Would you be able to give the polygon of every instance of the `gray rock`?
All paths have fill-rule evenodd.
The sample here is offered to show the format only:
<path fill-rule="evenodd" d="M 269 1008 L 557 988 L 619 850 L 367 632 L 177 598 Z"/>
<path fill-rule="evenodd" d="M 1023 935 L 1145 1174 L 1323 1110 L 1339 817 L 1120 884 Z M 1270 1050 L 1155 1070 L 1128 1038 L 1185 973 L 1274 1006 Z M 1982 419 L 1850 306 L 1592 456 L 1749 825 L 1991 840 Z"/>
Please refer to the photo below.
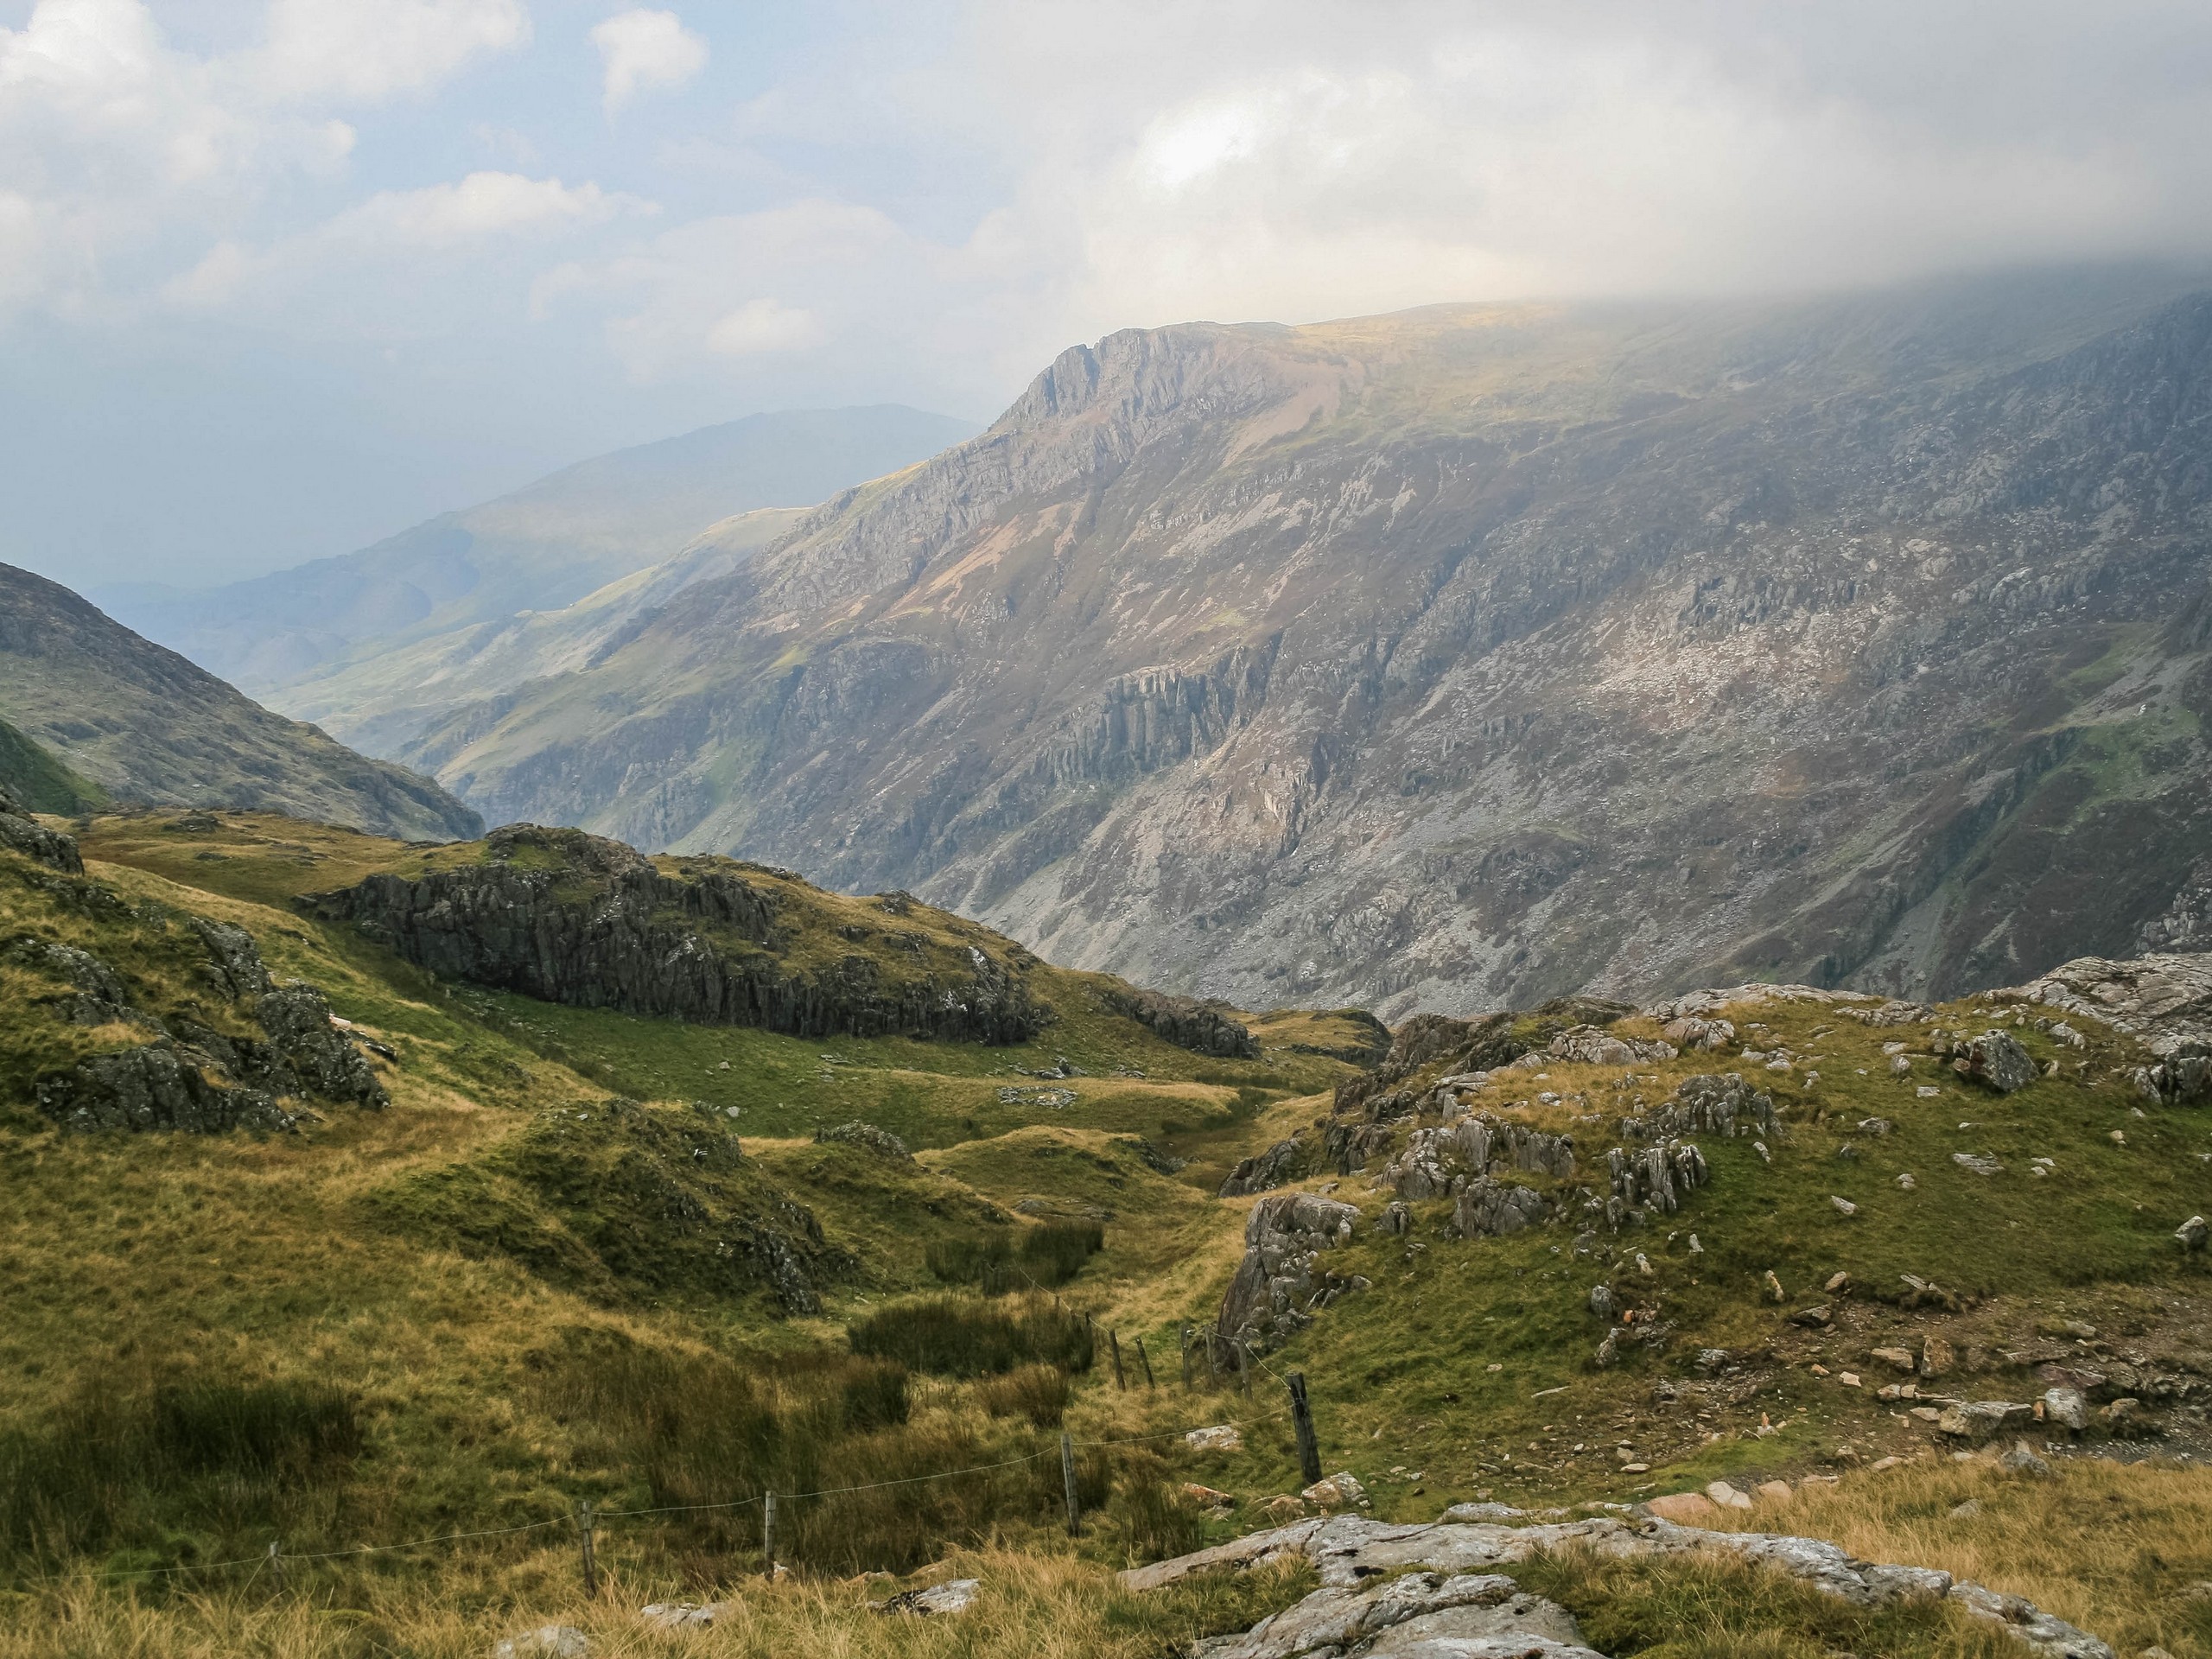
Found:
<path fill-rule="evenodd" d="M 2113 1659 L 2113 1650 L 2107 1643 L 2042 1611 L 2023 1599 L 1992 1591 L 1973 1581 L 1961 1581 L 1952 1586 L 1948 1595 L 1972 1615 L 2000 1623 L 2008 1634 L 2024 1643 L 2040 1659 Z"/>
<path fill-rule="evenodd" d="M 1615 1315 L 1615 1304 L 1613 1294 L 1610 1286 L 1601 1283 L 1592 1287 L 1587 1298 L 1589 1309 L 1593 1315 L 1610 1322 Z"/>
<path fill-rule="evenodd" d="M 68 874 L 83 874 L 83 864 L 74 837 L 41 825 L 6 797 L 0 794 L 0 847 L 22 854 L 37 862 Z"/>
<path fill-rule="evenodd" d="M 2018 1440 L 2013 1446 L 1999 1456 L 1999 1465 L 2009 1472 L 2042 1477 L 2050 1475 L 2054 1472 L 2050 1463 L 2033 1451 L 2024 1440 Z"/>
<path fill-rule="evenodd" d="M 952 1615 L 966 1611 L 975 1604 L 981 1589 L 980 1580 L 961 1579 L 927 1587 L 905 1592 L 873 1605 L 877 1611 L 887 1613 L 912 1613 L 925 1617 Z"/>
<path fill-rule="evenodd" d="M 1550 1212 L 1549 1203 L 1538 1192 L 1529 1187 L 1484 1177 L 1461 1189 L 1454 1206 L 1453 1227 L 1460 1236 L 1506 1236 L 1541 1224 Z"/>
<path fill-rule="evenodd" d="M 885 957 L 853 953 L 800 967 L 779 950 L 781 893 L 732 861 L 699 860 L 671 874 L 626 845 L 576 830 L 512 823 L 488 837 L 485 862 L 433 871 L 414 880 L 379 873 L 348 889 L 302 898 L 302 907 L 328 920 L 348 921 L 410 962 L 438 974 L 563 1003 L 710 1024 L 756 1027 L 801 1036 L 900 1034 L 1001 1043 L 1025 1042 L 1040 1033 L 1052 1012 L 1032 995 L 1025 961 L 911 934 L 916 949 Z"/>
<path fill-rule="evenodd" d="M 709 1628 L 715 1624 L 729 1605 L 726 1601 L 709 1604 L 669 1603 L 649 1604 L 640 1610 L 640 1620 L 660 1629 L 676 1630 Z"/>
<path fill-rule="evenodd" d="M 1319 1255 L 1349 1240 L 1360 1213 L 1355 1206 L 1308 1193 L 1281 1193 L 1260 1199 L 1247 1219 L 1245 1254 L 1231 1280 L 1217 1319 L 1217 1363 L 1233 1367 L 1236 1355 L 1227 1344 L 1241 1342 L 1262 1351 L 1310 1324 L 1313 1313 L 1332 1296 L 1356 1287 L 1353 1278 L 1332 1274 L 1319 1266 Z"/>
<path fill-rule="evenodd" d="M 2186 1250 L 2195 1251 L 2205 1249 L 2209 1240 L 2212 1240 L 2212 1224 L 2202 1215 L 2192 1215 L 2177 1230 L 2175 1236 Z"/>
<path fill-rule="evenodd" d="M 1710 1531 L 1651 1517 L 1630 1522 L 1610 1517 L 1513 1527 L 1460 1520 L 1457 1506 L 1441 1522 L 1427 1524 L 1388 1523 L 1350 1516 L 1305 1521 L 1119 1574 L 1123 1588 L 1141 1592 L 1179 1581 L 1198 1572 L 1303 1555 L 1318 1567 L 1323 1588 L 1242 1636 L 1217 1638 L 1199 1649 L 1211 1659 L 1277 1659 L 1369 1651 L 1412 1656 L 1552 1653 L 1580 1635 L 1530 1633 L 1518 1648 L 1484 1649 L 1414 1627 L 1415 1620 L 1440 1611 L 1506 1606 L 1510 1593 L 1496 1569 L 1541 1554 L 1584 1550 L 1601 1559 L 1665 1558 L 1697 1553 L 1725 1553 L 1778 1570 L 1839 1599 L 1866 1608 L 1952 1596 L 1971 1615 L 1997 1619 L 2043 1659 L 2113 1659 L 2107 1646 L 2015 1598 L 2001 1597 L 1934 1568 L 1866 1562 L 1824 1541 L 1765 1534 Z M 1402 1632 L 1402 1645 L 1383 1646 L 1392 1632 Z M 1469 1635 L 1470 1644 L 1495 1638 Z"/>
<path fill-rule="evenodd" d="M 1986 1440 L 2008 1428 L 2022 1426 L 2032 1420 L 2033 1409 L 2030 1405 L 1996 1401 L 1961 1402 L 1943 1408 L 1936 1424 L 1938 1433 L 1976 1442 Z"/>
<path fill-rule="evenodd" d="M 813 1139 L 816 1143 L 841 1142 L 859 1145 L 883 1158 L 896 1161 L 912 1161 L 912 1155 L 904 1141 L 895 1135 L 877 1126 L 856 1121 L 815 1131 Z"/>
<path fill-rule="evenodd" d="M 1244 1196 L 1277 1188 L 1311 1173 L 1311 1157 L 1307 1142 L 1294 1137 L 1277 1142 L 1264 1152 L 1239 1160 L 1218 1192 L 1222 1198 Z"/>
<path fill-rule="evenodd" d="M 2044 1421 L 2076 1433 L 2083 1432 L 2088 1427 L 2088 1404 L 2082 1391 L 2072 1387 L 2056 1386 L 2047 1389 L 2042 1396 Z"/>
<path fill-rule="evenodd" d="M 1956 1048 L 1952 1068 L 1961 1076 L 2007 1095 L 2033 1081 L 2040 1073 L 2033 1059 L 2009 1033 L 1993 1028 Z"/>
<path fill-rule="evenodd" d="M 1225 1001 L 1196 999 L 1135 988 L 1113 988 L 1103 992 L 1101 999 L 1110 1007 L 1144 1025 L 1169 1043 L 1198 1053 L 1222 1058 L 1259 1059 L 1261 1048 L 1248 1027 L 1235 1017 L 1236 1010 Z"/>
<path fill-rule="evenodd" d="M 1374 1231 L 1385 1236 L 1402 1236 L 1411 1231 L 1412 1214 L 1410 1209 L 1405 1203 L 1395 1200 L 1385 1206 L 1375 1223 Z"/>
<path fill-rule="evenodd" d="M 167 1039 L 156 1043 L 86 1057 L 67 1072 L 41 1079 L 35 1087 L 38 1108 L 63 1128 L 76 1132 L 173 1130 L 215 1135 L 239 1128 L 272 1132 L 290 1130 L 296 1120 L 264 1090 L 214 1082 L 203 1072 L 200 1058 Z"/>

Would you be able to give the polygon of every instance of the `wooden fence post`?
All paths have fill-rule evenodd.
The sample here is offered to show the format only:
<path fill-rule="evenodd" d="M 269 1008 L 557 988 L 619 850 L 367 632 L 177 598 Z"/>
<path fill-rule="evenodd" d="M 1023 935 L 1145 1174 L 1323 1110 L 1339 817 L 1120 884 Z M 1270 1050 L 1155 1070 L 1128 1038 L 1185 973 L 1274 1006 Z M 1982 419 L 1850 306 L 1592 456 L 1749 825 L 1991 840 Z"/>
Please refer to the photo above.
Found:
<path fill-rule="evenodd" d="M 1321 1481 L 1322 1476 L 1317 1439 L 1312 1417 L 1306 1382 L 1302 1372 L 1293 1371 L 1287 1374 L 1285 1382 L 1291 1399 L 1296 1441 L 1304 1479 L 1308 1486 Z"/>
<path fill-rule="evenodd" d="M 1181 1380 L 1183 1390 L 1186 1395 L 1191 1391 L 1192 1384 L 1191 1358 L 1192 1332 L 1190 1325 L 1186 1323 L 1179 1326 Z"/>
<path fill-rule="evenodd" d="M 1144 1343 L 1140 1336 L 1136 1340 L 1136 1349 L 1148 1392 L 1154 1389 L 1155 1384 L 1153 1370 Z"/>
<path fill-rule="evenodd" d="M 1109 1328 L 1109 1332 L 1110 1351 L 1118 1389 L 1126 1390 L 1127 1385 L 1121 1351 L 1116 1333 Z"/>
<path fill-rule="evenodd" d="M 1237 1370 L 1238 1383 L 1242 1393 L 1249 1398 L 1251 1391 L 1250 1373 L 1250 1357 L 1248 1344 L 1240 1339 L 1232 1344 Z"/>
<path fill-rule="evenodd" d="M 580 1539 L 582 1572 L 584 1592 L 587 1597 L 595 1599 L 598 1588 L 594 1544 L 594 1506 L 588 1499 L 581 1503 L 576 1520 Z"/>
<path fill-rule="evenodd" d="M 1071 1438 L 1068 1432 L 1063 1431 L 1061 1437 L 1061 1457 L 1069 1532 L 1072 1536 L 1080 1533 L 1080 1509 Z"/>
<path fill-rule="evenodd" d="M 266 1565 L 276 1591 L 281 1594 L 285 1587 L 283 1570 L 281 1561 L 279 1542 L 273 1539 L 269 1545 L 266 1556 Z"/>
<path fill-rule="evenodd" d="M 772 1490 L 764 1495 L 763 1550 L 764 1555 L 764 1576 L 772 1582 L 776 1575 L 776 1540 L 777 1500 Z"/>

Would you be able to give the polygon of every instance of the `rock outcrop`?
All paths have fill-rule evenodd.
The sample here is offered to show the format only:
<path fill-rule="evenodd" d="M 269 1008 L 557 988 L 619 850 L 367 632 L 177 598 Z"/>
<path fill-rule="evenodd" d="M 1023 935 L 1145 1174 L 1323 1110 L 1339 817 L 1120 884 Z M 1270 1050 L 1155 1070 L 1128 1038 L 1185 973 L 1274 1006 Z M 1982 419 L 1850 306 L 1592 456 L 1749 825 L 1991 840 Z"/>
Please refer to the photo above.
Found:
<path fill-rule="evenodd" d="M 4 793 L 0 793 L 0 847 L 19 853 L 40 863 L 67 874 L 82 874 L 83 866 L 74 837 L 41 825 L 27 810 Z"/>
<path fill-rule="evenodd" d="M 2125 961 L 2088 957 L 2070 961 L 2024 985 L 1992 994 L 1991 1001 L 2022 1000 L 2092 1017 L 2139 1039 L 2157 1058 L 2137 1073 L 2137 1086 L 2149 1096 L 2171 1099 L 2202 1099 L 2212 1096 L 2212 954 L 2158 954 Z"/>
<path fill-rule="evenodd" d="M 1977 1037 L 1959 1041 L 1954 1046 L 1953 1067 L 1957 1075 L 2003 1094 L 2010 1094 L 2032 1082 L 2039 1073 L 2037 1065 L 2023 1046 L 2006 1032 L 1993 1029 Z"/>
<path fill-rule="evenodd" d="M 1242 1635 L 1216 1639 L 1201 1649 L 1211 1659 L 1296 1659 L 1370 1652 L 1420 1659 L 1495 1659 L 1587 1655 L 1572 1625 L 1558 1624 L 1548 1603 L 1525 1608 L 1528 1633 L 1446 1624 L 1466 1610 L 1510 1608 L 1518 1588 L 1494 1570 L 1542 1555 L 1586 1551 L 1600 1559 L 1681 1559 L 1704 1554 L 1733 1558 L 1783 1573 L 1841 1601 L 1866 1608 L 1948 1599 L 1974 1618 L 1990 1620 L 2039 1659 L 2114 1659 L 2109 1645 L 2027 1603 L 1938 1569 L 1867 1562 L 1825 1541 L 1765 1533 L 1713 1531 L 1651 1516 L 1514 1525 L 1455 1521 L 1405 1525 L 1342 1516 L 1297 1522 L 1119 1574 L 1122 1588 L 1140 1592 L 1176 1583 L 1195 1573 L 1303 1556 L 1319 1570 L 1320 1589 Z"/>
<path fill-rule="evenodd" d="M 1131 988 L 1109 989 L 1101 995 L 1107 1006 L 1147 1027 L 1170 1044 L 1199 1053 L 1223 1058 L 1255 1059 L 1261 1055 L 1258 1042 L 1226 1003 L 1198 1000 Z"/>
<path fill-rule="evenodd" d="M 1311 1323 L 1313 1315 L 1343 1294 L 1368 1287 L 1363 1277 L 1331 1274 L 1321 1264 L 1322 1255 L 1349 1241 L 1360 1214 L 1355 1206 L 1306 1193 L 1285 1193 L 1260 1199 L 1249 1217 L 1245 1233 L 1247 1249 L 1226 1292 L 1215 1324 L 1215 1340 L 1221 1348 L 1221 1363 L 1233 1367 L 1238 1344 L 1254 1351 L 1264 1351 Z"/>
<path fill-rule="evenodd" d="M 1277 1142 L 1262 1153 L 1238 1160 L 1217 1193 L 1224 1198 L 1247 1196 L 1281 1186 L 1310 1173 L 1311 1152 L 1309 1141 L 1294 1137 Z"/>
<path fill-rule="evenodd" d="M 1042 1031 L 1051 1010 L 1030 995 L 1027 956 L 975 929 L 967 941 L 917 925 L 886 929 L 876 950 L 827 949 L 799 937 L 805 919 L 787 916 L 793 878 L 720 859 L 684 860 L 664 868 L 621 843 L 571 830 L 511 824 L 484 842 L 481 857 L 440 865 L 411 880 L 387 873 L 302 901 L 317 916 L 352 923 L 410 962 L 435 973 L 563 1003 L 712 1024 L 750 1026 L 803 1036 L 898 1034 L 993 1043 L 1025 1042 Z"/>
<path fill-rule="evenodd" d="M 289 1129 L 296 1119 L 279 1099 L 308 1096 L 380 1109 L 389 1097 L 365 1057 L 335 1023 L 322 993 L 300 982 L 278 982 L 270 975 L 250 934 L 233 924 L 161 916 L 151 925 L 177 934 L 181 949 L 195 942 L 206 957 L 199 979 L 215 1007 L 200 999 L 161 1015 L 135 996 L 124 975 L 99 957 L 78 946 L 29 935 L 15 939 L 0 954 L 63 988 L 33 997 L 60 1020 L 83 1027 L 128 1027 L 149 1039 L 138 1046 L 86 1054 L 67 1069 L 39 1077 L 33 1087 L 39 1109 L 66 1128 L 79 1131 L 170 1129 L 193 1133 Z"/>

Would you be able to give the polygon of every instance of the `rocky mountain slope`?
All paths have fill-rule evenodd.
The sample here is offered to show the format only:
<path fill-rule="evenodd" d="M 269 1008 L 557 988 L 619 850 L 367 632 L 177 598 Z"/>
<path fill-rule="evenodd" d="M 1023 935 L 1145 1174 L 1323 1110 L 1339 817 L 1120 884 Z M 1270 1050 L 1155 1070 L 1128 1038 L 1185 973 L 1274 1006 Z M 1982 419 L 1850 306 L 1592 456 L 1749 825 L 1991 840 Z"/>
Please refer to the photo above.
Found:
<path fill-rule="evenodd" d="M 135 634 L 64 588 L 13 567 L 0 565 L 0 718 L 47 758 L 22 755 L 24 798 L 42 809 L 87 805 L 100 793 L 123 802 L 262 808 L 406 836 L 444 840 L 480 834 L 482 820 L 434 783 L 397 765 L 359 755 L 314 728 L 274 715 L 182 658 Z"/>
<path fill-rule="evenodd" d="M 983 436 L 824 507 L 742 571 L 689 588 L 585 666 L 459 712 L 403 753 L 493 817 L 576 823 L 651 846 L 743 852 L 843 887 L 911 887 L 1064 959 L 1242 1003 L 1368 1001 L 1387 1014 L 1529 1004 L 1572 989 L 1643 992 L 1757 976 L 1936 995 L 2016 980 L 2068 957 L 2177 943 L 2212 843 L 2202 721 L 2212 708 L 2212 296 L 2156 276 L 2069 273 L 1788 304 L 1457 307 L 1297 328 L 1199 325 L 1123 334 L 1065 353 Z"/>
<path fill-rule="evenodd" d="M 301 681 L 342 671 L 344 664 L 418 639 L 569 605 L 607 583 L 669 558 L 718 520 L 761 508 L 809 506 L 859 482 L 910 465 L 973 433 L 971 423 L 898 405 L 761 414 L 580 462 L 493 501 L 441 516 L 358 552 L 199 593 L 155 587 L 123 588 L 93 595 L 118 619 L 276 706 L 303 718 L 321 719 L 323 705 L 274 694 Z"/>

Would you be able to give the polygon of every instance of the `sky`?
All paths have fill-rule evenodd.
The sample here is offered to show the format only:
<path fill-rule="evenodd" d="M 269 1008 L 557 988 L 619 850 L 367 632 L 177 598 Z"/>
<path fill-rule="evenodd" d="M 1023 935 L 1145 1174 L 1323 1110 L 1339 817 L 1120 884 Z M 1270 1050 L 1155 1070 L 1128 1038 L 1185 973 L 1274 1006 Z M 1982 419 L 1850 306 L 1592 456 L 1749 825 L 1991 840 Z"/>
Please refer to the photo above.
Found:
<path fill-rule="evenodd" d="M 762 410 L 895 401 L 988 421 L 1063 346 L 1120 328 L 1196 319 L 1308 321 L 1452 300 L 1807 290 L 2025 263 L 2204 256 L 2212 251 L 2212 9 L 2199 0 L 1836 0 L 1636 2 L 1076 0 L 0 0 L 0 556 L 84 588 L 140 579 L 199 586 L 344 551 L 586 456 Z"/>

